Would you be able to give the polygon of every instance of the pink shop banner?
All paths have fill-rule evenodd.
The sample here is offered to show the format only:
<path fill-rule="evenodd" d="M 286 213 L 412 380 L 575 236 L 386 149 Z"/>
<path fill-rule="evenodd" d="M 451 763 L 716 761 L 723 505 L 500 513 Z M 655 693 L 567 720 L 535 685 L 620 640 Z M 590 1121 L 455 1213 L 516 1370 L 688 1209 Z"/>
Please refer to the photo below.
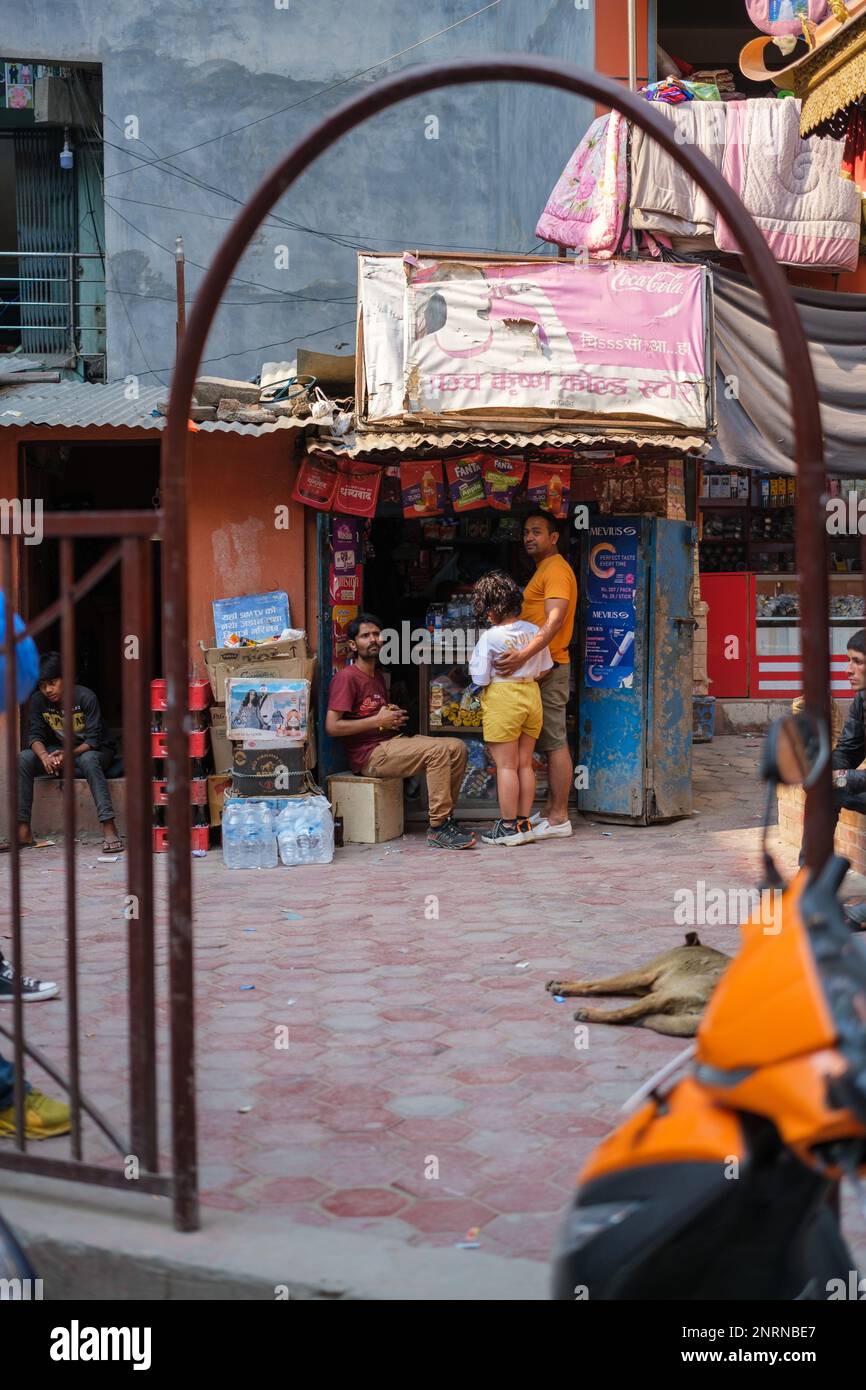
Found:
<path fill-rule="evenodd" d="M 706 328 L 710 295 L 705 268 L 638 261 L 522 263 L 422 259 L 406 266 L 404 381 L 408 414 L 511 410 L 640 417 L 701 431 L 708 429 L 711 398 L 707 377 Z"/>

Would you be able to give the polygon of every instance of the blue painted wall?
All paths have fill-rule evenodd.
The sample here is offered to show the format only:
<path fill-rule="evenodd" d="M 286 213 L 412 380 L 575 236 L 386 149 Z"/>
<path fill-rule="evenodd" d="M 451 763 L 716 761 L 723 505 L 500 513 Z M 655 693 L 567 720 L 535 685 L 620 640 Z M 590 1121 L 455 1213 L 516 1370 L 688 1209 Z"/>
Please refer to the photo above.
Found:
<path fill-rule="evenodd" d="M 595 41 L 594 4 L 584 8 L 571 0 L 507 0 L 382 65 L 382 60 L 463 19 L 485 0 L 434 0 L 420 7 L 410 0 L 227 0 L 212 6 L 200 0 L 114 0 L 105 8 L 78 0 L 49 0 L 40 6 L 4 6 L 4 52 L 38 60 L 100 63 L 104 96 L 108 378 L 137 374 L 145 384 L 168 380 L 174 358 L 174 246 L 177 233 L 184 235 L 189 298 L 233 216 L 241 203 L 289 146 L 327 112 L 383 75 L 413 64 L 508 51 L 548 55 L 592 67 Z M 527 251 L 535 246 L 534 227 L 547 195 L 592 115 L 590 103 L 525 85 L 497 85 L 430 94 L 376 117 L 322 158 L 284 198 L 245 256 L 208 341 L 204 371 L 246 378 L 257 374 L 264 359 L 291 359 L 299 342 L 322 351 L 350 351 L 354 343 L 355 248 L 390 250 L 419 245 Z M 281 247 L 288 248 L 288 268 L 280 268 Z"/>

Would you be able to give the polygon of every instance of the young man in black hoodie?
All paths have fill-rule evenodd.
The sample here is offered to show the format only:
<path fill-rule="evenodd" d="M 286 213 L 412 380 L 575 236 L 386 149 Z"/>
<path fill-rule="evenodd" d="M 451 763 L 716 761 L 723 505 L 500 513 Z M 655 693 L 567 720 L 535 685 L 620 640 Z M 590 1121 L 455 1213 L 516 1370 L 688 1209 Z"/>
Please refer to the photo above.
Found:
<path fill-rule="evenodd" d="M 858 771 L 860 763 L 866 759 L 866 711 L 864 707 L 864 692 L 866 688 L 866 633 L 862 629 L 851 636 L 847 645 L 848 677 L 854 695 L 842 732 L 832 753 L 834 812 L 834 827 L 841 809 L 853 810 L 866 817 L 866 769 Z M 866 929 L 866 902 L 845 905 L 845 912 L 851 926 L 861 930 Z"/>
<path fill-rule="evenodd" d="M 19 843 L 25 847 L 34 845 L 31 824 L 34 779 L 39 776 L 61 776 L 64 770 L 64 725 L 63 686 L 60 655 L 50 652 L 41 658 L 38 684 L 30 702 L 29 747 L 19 754 Z M 115 822 L 113 805 L 105 774 L 116 756 L 116 747 L 105 730 L 97 697 L 90 689 L 76 684 L 73 691 L 73 739 L 74 775 L 79 772 L 87 779 L 95 804 L 102 831 L 104 853 L 119 853 L 125 850 Z"/>

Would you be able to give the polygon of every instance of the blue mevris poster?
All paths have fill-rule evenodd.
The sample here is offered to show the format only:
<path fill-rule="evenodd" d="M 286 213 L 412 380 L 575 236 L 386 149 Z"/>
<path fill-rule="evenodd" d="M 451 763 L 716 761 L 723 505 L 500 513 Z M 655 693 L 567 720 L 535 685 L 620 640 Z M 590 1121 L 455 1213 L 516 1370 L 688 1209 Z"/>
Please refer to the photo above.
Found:
<path fill-rule="evenodd" d="M 591 688 L 630 689 L 634 684 L 635 600 L 638 550 L 638 527 L 631 518 L 608 518 L 590 526 L 589 548 L 584 683 Z"/>

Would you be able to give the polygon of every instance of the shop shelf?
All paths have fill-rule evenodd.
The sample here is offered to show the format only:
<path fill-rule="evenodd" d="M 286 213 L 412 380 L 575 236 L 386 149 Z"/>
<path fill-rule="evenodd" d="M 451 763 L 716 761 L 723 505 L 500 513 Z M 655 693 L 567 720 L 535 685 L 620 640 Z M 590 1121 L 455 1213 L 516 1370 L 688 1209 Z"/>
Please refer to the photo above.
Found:
<path fill-rule="evenodd" d="M 453 736 L 464 736 L 469 737 L 482 738 L 482 724 L 472 726 L 455 726 L 445 725 L 434 727 L 430 727 L 428 731 L 430 736 L 444 735 Z"/>

